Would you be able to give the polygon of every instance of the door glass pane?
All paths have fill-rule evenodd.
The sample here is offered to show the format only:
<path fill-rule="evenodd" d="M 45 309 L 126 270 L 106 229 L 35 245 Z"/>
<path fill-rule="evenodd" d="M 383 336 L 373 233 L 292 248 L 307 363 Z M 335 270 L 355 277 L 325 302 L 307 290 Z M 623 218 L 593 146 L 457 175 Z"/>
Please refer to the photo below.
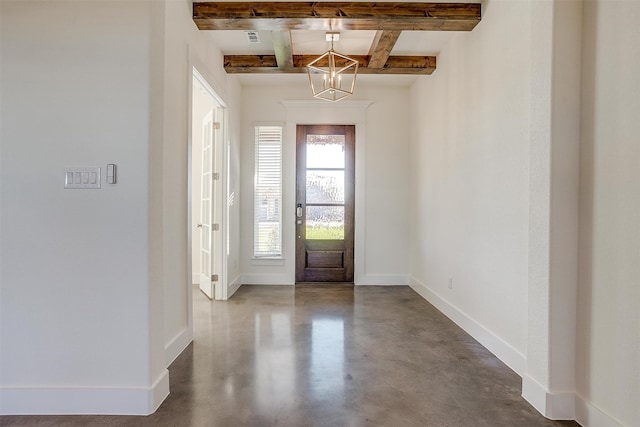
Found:
<path fill-rule="evenodd" d="M 208 225 L 210 222 L 210 204 L 206 198 L 202 204 L 202 219 L 201 217 L 202 224 Z"/>
<path fill-rule="evenodd" d="M 306 192 L 306 197 L 307 203 L 344 203 L 344 188 L 345 184 L 344 171 L 322 171 L 315 170 L 311 171 L 307 171 Z"/>
<path fill-rule="evenodd" d="M 306 158 L 306 164 L 307 168 L 344 168 L 345 164 L 345 157 L 344 153 L 345 143 L 345 135 L 307 135 Z"/>
<path fill-rule="evenodd" d="M 210 195 L 211 177 L 209 174 L 207 174 L 203 176 L 202 183 L 202 198 L 205 199 L 209 199 Z"/>
<path fill-rule="evenodd" d="M 311 240 L 344 240 L 344 206 L 306 206 L 306 239 Z"/>
<path fill-rule="evenodd" d="M 210 144 L 207 148 L 203 149 L 203 159 L 202 173 L 207 173 L 211 172 L 211 155 L 212 157 L 211 151 L 211 147 Z"/>
<path fill-rule="evenodd" d="M 202 274 L 206 276 L 210 276 L 210 267 L 209 269 L 210 264 L 209 261 L 210 257 L 208 253 L 202 251 L 201 256 L 201 270 Z"/>
<path fill-rule="evenodd" d="M 210 226 L 207 224 L 203 224 L 202 227 L 202 235 L 201 239 L 203 247 L 202 248 L 203 250 L 208 252 L 210 247 L 211 247 L 211 237 Z"/>

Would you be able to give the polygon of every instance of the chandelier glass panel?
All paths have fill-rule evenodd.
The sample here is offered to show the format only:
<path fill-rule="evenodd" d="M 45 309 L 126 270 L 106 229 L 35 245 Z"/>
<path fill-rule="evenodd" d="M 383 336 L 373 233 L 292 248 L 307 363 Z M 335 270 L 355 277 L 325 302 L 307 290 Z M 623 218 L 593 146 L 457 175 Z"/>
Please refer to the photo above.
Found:
<path fill-rule="evenodd" d="M 310 84 L 313 96 L 317 98 L 335 102 L 353 94 L 358 67 L 358 61 L 347 56 L 334 51 L 333 46 L 333 41 L 338 39 L 339 33 L 327 33 L 327 40 L 331 40 L 331 48 L 312 62 L 308 64 L 307 69 Z"/>

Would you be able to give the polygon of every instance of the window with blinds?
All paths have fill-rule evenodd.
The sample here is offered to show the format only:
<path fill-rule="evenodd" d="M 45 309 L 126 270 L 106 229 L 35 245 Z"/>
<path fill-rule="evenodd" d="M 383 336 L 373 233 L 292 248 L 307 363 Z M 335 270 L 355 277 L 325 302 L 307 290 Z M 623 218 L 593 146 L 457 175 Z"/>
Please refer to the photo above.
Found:
<path fill-rule="evenodd" d="M 255 126 L 255 181 L 254 204 L 254 258 L 265 258 L 282 257 L 282 217 L 281 213 L 282 201 L 282 126 Z"/>

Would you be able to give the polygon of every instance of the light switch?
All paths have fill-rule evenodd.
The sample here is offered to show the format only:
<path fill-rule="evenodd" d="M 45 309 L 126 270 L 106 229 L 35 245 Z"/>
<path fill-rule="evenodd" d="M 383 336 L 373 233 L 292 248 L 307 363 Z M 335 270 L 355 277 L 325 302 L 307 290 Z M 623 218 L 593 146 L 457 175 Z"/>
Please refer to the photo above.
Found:
<path fill-rule="evenodd" d="M 117 181 L 116 176 L 117 172 L 117 168 L 115 164 L 107 164 L 107 171 L 106 182 L 109 184 L 116 184 Z"/>
<path fill-rule="evenodd" d="M 100 173 L 100 168 L 94 167 L 70 167 L 65 169 L 65 180 L 64 189 L 97 189 L 101 188 Z"/>

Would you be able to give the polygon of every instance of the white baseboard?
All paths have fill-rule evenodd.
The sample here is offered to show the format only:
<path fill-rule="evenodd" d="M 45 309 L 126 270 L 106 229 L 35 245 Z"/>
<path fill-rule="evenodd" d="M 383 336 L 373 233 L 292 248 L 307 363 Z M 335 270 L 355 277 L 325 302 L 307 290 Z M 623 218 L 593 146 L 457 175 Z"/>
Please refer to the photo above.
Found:
<path fill-rule="evenodd" d="M 405 286 L 409 285 L 409 277 L 404 275 L 396 275 L 375 274 L 371 275 L 366 275 L 357 279 L 355 282 L 355 286 L 366 285 L 400 286 Z M 294 285 L 294 281 L 286 275 L 282 274 L 244 274 L 240 283 L 248 285 Z"/>
<path fill-rule="evenodd" d="M 605 412 L 601 409 L 586 400 L 577 394 L 575 400 L 575 410 L 576 414 L 575 419 L 579 424 L 585 427 L 624 427 L 624 424 Z"/>
<path fill-rule="evenodd" d="M 554 420 L 575 420 L 575 406 L 576 398 L 575 393 L 571 392 L 552 393 L 530 376 L 525 374 L 522 378 L 522 397 L 534 407 L 539 412 L 547 418 Z"/>
<path fill-rule="evenodd" d="M 430 288 L 413 277 L 409 276 L 409 286 L 469 334 L 519 375 L 522 377 L 525 372 L 526 366 L 526 360 L 525 356 L 481 324 L 472 318 L 437 294 Z"/>
<path fill-rule="evenodd" d="M 227 295 L 227 299 L 231 298 L 235 293 L 241 286 L 242 284 L 241 277 L 239 274 L 235 279 L 230 282 L 229 282 L 228 286 Z"/>
<path fill-rule="evenodd" d="M 169 394 L 169 373 L 165 369 L 152 386 L 148 387 L 8 387 L 0 388 L 0 415 L 77 415 L 81 414 L 92 415 L 149 415 L 155 412 L 160 405 Z"/>
<path fill-rule="evenodd" d="M 199 277 L 200 277 L 199 273 L 192 273 L 192 284 L 199 284 Z"/>
<path fill-rule="evenodd" d="M 165 345 L 165 354 L 166 366 L 168 367 L 184 350 L 193 340 L 193 333 L 187 328 L 185 328 L 177 334 L 169 343 Z"/>
<path fill-rule="evenodd" d="M 241 283 L 247 285 L 294 285 L 294 281 L 285 274 L 243 274 L 242 277 Z"/>
<path fill-rule="evenodd" d="M 368 286 L 372 285 L 393 286 L 405 286 L 409 285 L 409 277 L 405 275 L 377 274 L 367 274 L 360 277 L 359 276 L 355 282 L 355 286 L 359 286 L 363 285 Z"/>
<path fill-rule="evenodd" d="M 170 389 L 169 372 L 166 368 L 154 383 L 151 390 L 152 392 L 150 404 L 152 410 L 147 413 L 149 414 L 141 414 L 144 415 L 148 415 L 152 414 L 159 408 L 162 403 L 170 394 Z"/>

